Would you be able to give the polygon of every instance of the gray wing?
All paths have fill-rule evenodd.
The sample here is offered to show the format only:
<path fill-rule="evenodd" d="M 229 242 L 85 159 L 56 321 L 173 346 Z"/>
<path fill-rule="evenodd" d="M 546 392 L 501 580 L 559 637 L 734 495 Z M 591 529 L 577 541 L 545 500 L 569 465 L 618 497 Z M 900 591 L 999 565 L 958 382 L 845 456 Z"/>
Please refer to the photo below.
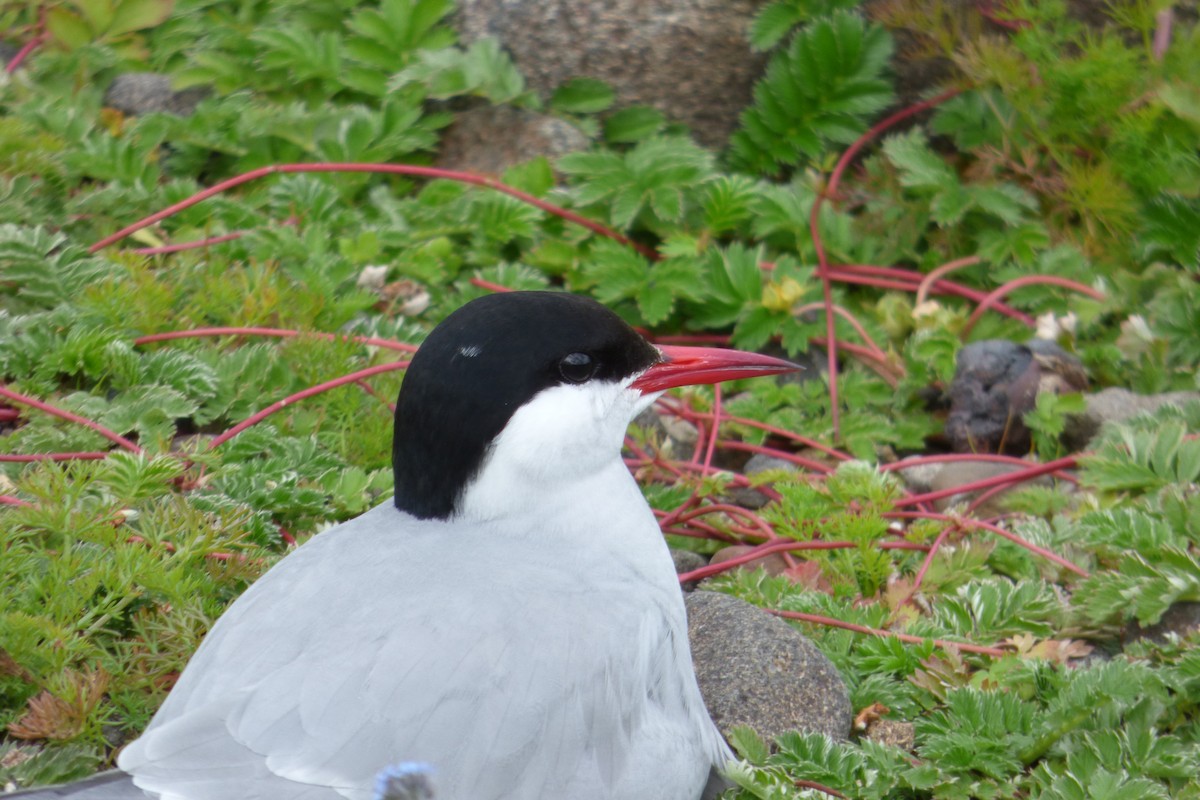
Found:
<path fill-rule="evenodd" d="M 497 574 L 485 537 L 469 546 L 435 535 L 381 529 L 389 509 L 378 509 L 302 547 L 254 585 L 214 628 L 147 732 L 124 752 L 119 763 L 145 788 L 194 799 L 240 797 L 371 800 L 374 775 L 396 761 L 429 761 L 438 771 L 439 800 L 548 797 L 616 797 L 642 773 L 653 773 L 657 785 L 696 786 L 664 797 L 698 798 L 709 768 L 696 776 L 663 774 L 675 763 L 695 772 L 707 717 L 697 720 L 688 687 L 671 685 L 688 647 L 675 639 L 683 630 L 663 623 L 675 609 L 622 599 L 630 587 L 617 581 L 611 593 L 591 582 L 585 594 L 552 553 Z M 460 574 L 459 591 L 446 591 L 447 575 Z M 449 552 L 471 551 L 473 561 L 463 564 Z"/>

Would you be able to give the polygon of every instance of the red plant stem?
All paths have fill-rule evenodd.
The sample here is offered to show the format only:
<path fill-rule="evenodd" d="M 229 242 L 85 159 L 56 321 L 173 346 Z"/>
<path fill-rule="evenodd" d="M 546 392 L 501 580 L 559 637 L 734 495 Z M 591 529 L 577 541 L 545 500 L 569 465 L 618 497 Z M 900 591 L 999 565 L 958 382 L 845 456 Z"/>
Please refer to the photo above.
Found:
<path fill-rule="evenodd" d="M 0 395 L 10 400 L 39 410 L 51 415 L 83 426 L 97 433 L 107 439 L 134 453 L 139 454 L 143 452 L 141 447 L 100 424 L 19 393 L 14 392 L 4 387 L 0 387 Z"/>
<path fill-rule="evenodd" d="M 929 550 L 914 579 L 913 586 L 905 598 L 904 603 L 908 603 L 919 590 L 936 554 L 946 539 L 953 531 L 958 530 L 958 525 L 948 525 L 941 530 Z"/>
<path fill-rule="evenodd" d="M 999 658 L 1008 655 L 1008 651 L 995 647 L 988 647 L 938 639 L 933 639 L 863 626 L 820 615 L 774 609 L 763 609 L 769 613 L 785 618 L 831 627 L 839 628 L 869 635 L 896 638 L 904 642 L 915 644 L 921 644 L 928 641 L 943 649 L 957 649 L 971 653 Z"/>
<path fill-rule="evenodd" d="M 913 292 L 925 276 L 921 273 L 890 267 L 881 267 L 873 265 L 840 265 L 833 269 L 834 277 L 839 280 Z M 938 293 L 954 295 L 977 303 L 986 297 L 986 293 L 946 279 L 940 279 L 933 284 L 931 291 Z M 994 303 L 994 310 L 1019 321 L 1028 326 L 1033 326 L 1036 322 L 1031 316 L 1001 303 Z M 891 279 L 901 282 L 895 284 L 875 283 L 860 276 L 871 276 L 883 279 Z"/>
<path fill-rule="evenodd" d="M 891 372 L 892 366 L 886 361 L 880 361 L 868 348 L 836 340 L 836 350 L 849 353 L 858 357 L 894 389 L 900 378 Z M 823 347 L 831 351 L 835 348 L 828 348 L 829 339 L 825 337 L 811 337 L 810 342 L 818 346 Z M 830 399 L 834 403 L 832 395 Z"/>
<path fill-rule="evenodd" d="M 949 99 L 963 90 L 955 88 L 942 93 L 935 97 L 909 106 L 889 116 L 869 129 L 843 152 L 831 174 L 824 190 L 818 193 L 813 203 L 809 220 L 809 228 L 818 263 L 817 271 L 822 283 L 823 301 L 826 311 L 827 364 L 831 406 L 831 420 L 834 437 L 840 437 L 840 405 L 838 396 L 837 363 L 837 341 L 833 316 L 832 285 L 833 275 L 819 230 L 820 209 L 827 198 L 835 197 L 843 174 L 860 150 L 880 134 L 899 122 Z"/>
<path fill-rule="evenodd" d="M 409 165 L 352 162 L 348 163 L 298 163 L 268 166 L 247 172 L 216 184 L 114 233 L 91 245 L 89 252 L 94 253 L 144 228 L 222 192 L 269 175 L 296 173 L 377 173 L 452 180 L 493 189 L 632 248 L 652 260 L 658 260 L 659 256 L 654 250 L 631 240 L 609 227 L 505 184 L 490 177 L 467 172 Z"/>
<path fill-rule="evenodd" d="M 778 500 L 782 497 L 775 491 L 766 486 L 754 486 L 750 480 L 745 476 L 735 472 L 730 471 L 726 471 L 731 477 L 731 485 L 742 488 L 751 488 L 765 495 L 771 500 Z M 694 473 L 698 472 L 700 468 L 697 464 L 689 462 L 669 462 L 674 464 L 682 470 L 689 473 Z"/>
<path fill-rule="evenodd" d="M 230 233 L 200 240 L 156 247 L 134 248 L 130 252 L 140 255 L 161 255 L 203 248 L 213 245 L 239 239 L 245 235 L 246 231 L 236 231 Z"/>
<path fill-rule="evenodd" d="M 822 285 L 822 299 L 825 309 L 827 352 L 827 380 L 829 389 L 832 432 L 835 440 L 840 438 L 840 407 L 838 387 L 837 341 L 834 321 L 830 266 L 818 231 L 821 194 L 814 201 L 810 218 L 810 230 L 818 261 L 818 272 Z"/>
<path fill-rule="evenodd" d="M 931 455 L 915 457 L 900 461 L 879 465 L 878 469 L 883 472 L 895 471 L 922 465 L 937 463 L 972 462 L 984 461 L 1017 465 L 1026 468 L 1031 466 L 1029 462 L 1017 457 L 999 454 L 982 454 L 954 453 L 950 454 Z M 1056 478 L 1073 483 L 1078 483 L 1078 478 L 1065 472 L 1059 471 L 1052 473 Z M 1078 455 L 1069 459 L 1072 463 L 1068 466 L 1073 466 Z"/>
<path fill-rule="evenodd" d="M 11 495 L 0 495 L 0 504 L 6 505 L 10 505 L 18 507 L 32 507 L 32 504 L 26 501 Z"/>
<path fill-rule="evenodd" d="M 981 263 L 982 259 L 977 256 L 970 256 L 950 261 L 941 265 L 928 273 L 921 281 L 917 289 L 915 303 L 918 307 L 925 302 L 932 286 L 943 276 L 961 268 Z"/>
<path fill-rule="evenodd" d="M 657 456 L 652 456 L 628 437 L 626 437 L 625 444 L 646 466 L 653 466 L 664 470 L 679 478 L 683 478 L 683 472 L 666 461 L 658 458 Z M 633 459 L 626 459 L 627 463 Z"/>
<path fill-rule="evenodd" d="M 1153 40 L 1152 54 L 1154 59 L 1161 62 L 1165 57 L 1170 45 L 1173 21 L 1173 9 L 1169 6 L 1157 12 L 1155 17 L 1156 25 Z"/>
<path fill-rule="evenodd" d="M 855 141 L 842 155 L 831 173 L 825 191 L 818 195 L 815 205 L 819 205 L 824 199 L 835 197 L 843 174 L 853 159 L 864 146 L 882 133 L 896 124 L 912 116 L 937 106 L 961 93 L 965 89 L 956 87 L 945 91 L 931 98 L 911 105 L 896 112 L 877 123 Z"/>
<path fill-rule="evenodd" d="M 379 338 L 355 336 L 317 332 L 302 332 L 297 330 L 254 327 L 213 327 L 153 334 L 140 337 L 134 340 L 135 345 L 180 339 L 225 336 L 256 336 L 282 338 L 309 337 L 332 341 L 346 340 L 358 343 L 406 353 L 416 353 L 416 346 Z"/>
<path fill-rule="evenodd" d="M 699 517 L 715 513 L 723 513 L 728 515 L 741 517 L 758 529 L 754 535 L 763 537 L 770 541 L 780 540 L 779 536 L 764 519 L 751 511 L 736 505 L 719 503 L 712 504 L 698 507 L 678 515 L 675 520 L 682 523 L 689 522 Z"/>
<path fill-rule="evenodd" d="M 366 368 L 320 384 L 289 396 L 260 411 L 216 437 L 210 442 L 208 450 L 213 450 L 238 434 L 269 416 L 296 402 L 330 390 L 374 375 L 406 368 L 410 362 L 405 360 Z"/>
<path fill-rule="evenodd" d="M 856 317 L 843 307 L 835 304 L 831 306 L 832 311 L 847 321 L 854 329 L 872 354 L 877 360 L 886 362 L 887 357 Z M 797 316 L 812 311 L 819 310 L 823 311 L 827 310 L 823 304 L 814 302 L 802 305 L 792 309 L 792 313 Z"/>
<path fill-rule="evenodd" d="M 930 502 L 951 496 L 990 488 L 994 486 L 1018 483 L 1041 475 L 1075 467 L 1077 460 L 1073 457 L 1066 457 L 1042 464 L 1032 465 L 1025 469 L 1010 473 L 994 476 L 941 490 L 911 496 L 895 501 L 896 508 Z"/>
<path fill-rule="evenodd" d="M 469 279 L 470 284 L 493 292 L 502 293 L 508 293 L 516 290 L 505 286 L 476 277 Z"/>
<path fill-rule="evenodd" d="M 846 799 L 846 795 L 830 787 L 824 785 L 815 781 L 801 779 L 797 779 L 792 782 L 794 786 L 801 789 L 812 789 L 842 800 Z"/>
<path fill-rule="evenodd" d="M 722 440 L 719 445 L 724 449 L 759 454 L 787 461 L 809 470 L 825 475 L 835 472 L 835 468 L 827 464 L 800 456 L 780 451 L 776 449 L 734 440 Z"/>
<path fill-rule="evenodd" d="M 990 499 L 1013 489 L 1017 487 L 1010 485 L 998 485 L 986 490 L 982 491 L 969 502 L 966 507 L 964 513 L 968 514 L 972 514 Z"/>
<path fill-rule="evenodd" d="M 46 32 L 46 19 L 47 7 L 44 3 L 39 10 L 38 20 L 34 29 L 36 32 L 33 36 L 9 61 L 5 67 L 5 72 L 12 75 L 35 49 L 45 42 L 48 36 Z"/>
<path fill-rule="evenodd" d="M 102 460 L 109 455 L 105 452 L 62 452 L 60 453 L 48 453 L 21 455 L 13 454 L 0 454 L 0 462 L 31 463 L 45 461 Z"/>
<path fill-rule="evenodd" d="M 790 440 L 809 448 L 817 450 L 839 460 L 853 460 L 851 456 L 819 442 L 787 430 L 751 419 L 732 415 L 726 415 L 725 420 L 730 423 L 743 425 L 761 430 Z M 711 420 L 711 414 L 690 409 L 685 413 L 676 408 L 668 407 L 677 415 L 690 420 Z"/>
<path fill-rule="evenodd" d="M 362 379 L 354 382 L 365 392 L 385 405 L 394 413 L 397 406 L 381 394 L 368 383 Z"/>
<path fill-rule="evenodd" d="M 985 296 L 980 302 L 965 324 L 960 337 L 965 341 L 973 328 L 984 313 L 998 300 L 1016 289 L 1031 285 L 1052 285 L 1070 289 L 1088 296 L 1098 301 L 1102 301 L 1106 298 L 1104 294 L 1083 284 L 1053 275 L 1030 275 L 1015 279 L 1004 284 Z"/>
<path fill-rule="evenodd" d="M 1032 552 L 1039 555 L 1084 578 L 1090 577 L 1090 573 L 1058 555 L 998 526 L 986 522 L 930 512 L 914 512 L 895 511 L 883 513 L 883 517 L 891 519 L 929 519 L 951 523 L 964 529 L 981 528 L 1007 539 Z"/>
<path fill-rule="evenodd" d="M 722 413 L 722 391 L 719 384 L 713 384 L 714 395 L 713 410 L 711 416 L 712 421 L 710 434 L 704 459 L 702 475 L 707 477 L 710 473 L 713 456 L 717 445 L 718 435 Z M 701 441 L 698 436 L 697 442 Z"/>
<path fill-rule="evenodd" d="M 775 553 L 807 551 L 811 550 L 822 551 L 852 549 L 859 548 L 859 544 L 843 541 L 813 541 L 803 542 L 779 538 L 759 545 L 738 556 L 715 564 L 711 564 L 678 575 L 681 583 L 706 578 L 745 564 Z M 886 550 L 895 550 L 926 551 L 929 547 L 902 540 L 876 542 L 878 548 Z"/>

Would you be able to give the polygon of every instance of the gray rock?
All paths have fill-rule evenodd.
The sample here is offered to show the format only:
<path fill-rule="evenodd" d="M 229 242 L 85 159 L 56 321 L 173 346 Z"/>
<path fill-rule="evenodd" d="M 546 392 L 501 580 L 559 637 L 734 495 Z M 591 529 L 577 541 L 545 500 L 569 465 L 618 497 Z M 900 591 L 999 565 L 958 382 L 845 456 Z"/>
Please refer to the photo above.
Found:
<path fill-rule="evenodd" d="M 1192 403 L 1200 402 L 1200 392 L 1190 391 L 1170 392 L 1152 395 L 1140 395 L 1123 388 L 1108 388 L 1086 397 L 1087 409 L 1083 414 L 1069 418 L 1062 440 L 1072 451 L 1085 449 L 1104 424 L 1109 422 L 1118 423 L 1144 412 L 1151 413 L 1168 404 L 1182 407 Z"/>
<path fill-rule="evenodd" d="M 928 463 L 898 468 L 896 472 L 910 492 L 921 494 L 931 491 L 933 481 L 942 470 L 944 463 Z M 923 457 L 918 455 L 902 459 L 901 463 Z"/>
<path fill-rule="evenodd" d="M 853 720 L 848 690 L 833 664 L 806 638 L 785 622 L 733 596 L 698 590 L 686 596 L 689 621 L 689 634 L 697 679 L 711 717 L 726 736 L 735 726 L 748 725 L 764 738 L 772 738 L 792 729 L 823 733 L 837 740 L 847 740 Z"/>
<path fill-rule="evenodd" d="M 671 549 L 671 553 L 676 573 L 681 574 L 706 566 L 709 562 L 705 557 L 698 553 L 689 550 Z M 692 592 L 696 587 L 699 581 L 689 581 L 680 585 L 684 592 Z"/>
<path fill-rule="evenodd" d="M 960 350 L 955 377 L 949 389 L 951 408 L 944 430 L 955 452 L 1007 453 L 1022 456 L 1029 450 L 1031 437 L 1021 417 L 1034 408 L 1037 395 L 1042 392 L 1066 393 L 1086 389 L 1087 381 L 1079 360 L 1050 341 L 1036 340 L 1021 344 L 1005 340 L 985 340 L 967 345 Z"/>
<path fill-rule="evenodd" d="M 793 462 L 755 452 L 748 460 L 742 470 L 743 474 L 748 477 L 767 470 L 785 470 L 791 472 L 799 471 L 799 467 Z M 751 510 L 759 510 L 769 502 L 769 498 L 757 489 L 746 487 L 732 487 L 727 490 L 728 498 L 736 504 Z"/>
<path fill-rule="evenodd" d="M 456 20 L 465 45 L 488 36 L 497 37 L 525 77 L 529 88 L 545 98 L 571 77 L 592 77 L 608 82 L 616 92 L 618 106 L 645 105 L 656 107 L 672 120 L 687 124 L 701 144 L 721 148 L 737 124 L 740 111 L 752 101 L 752 87 L 764 68 L 767 56 L 751 52 L 746 36 L 749 23 L 761 4 L 759 0 L 611 0 L 607 2 L 579 2 L 575 0 L 460 0 Z"/>
<path fill-rule="evenodd" d="M 743 474 L 750 476 L 770 470 L 783 470 L 791 472 L 799 471 L 799 467 L 792 461 L 760 453 L 754 453 L 747 461 L 743 469 Z"/>
<path fill-rule="evenodd" d="M 459 113 L 443 136 L 436 165 L 446 169 L 478 172 L 497 176 L 512 166 L 543 155 L 552 160 L 567 153 L 588 147 L 589 139 L 581 130 L 562 119 L 508 106 L 482 106 Z"/>
<path fill-rule="evenodd" d="M 105 93 L 104 104 L 128 115 L 135 116 L 155 112 L 165 112 L 181 116 L 189 116 L 198 104 L 211 93 L 208 87 L 193 87 L 177 91 L 172 88 L 170 76 L 144 72 L 140 73 L 126 73 L 116 76 Z"/>
<path fill-rule="evenodd" d="M 978 481 L 1019 471 L 1035 464 L 1022 465 L 982 460 L 944 463 L 930 482 L 930 491 L 944 491 Z M 1054 479 L 1048 475 L 1042 475 L 991 495 L 974 512 L 975 517 L 985 518 L 999 515 L 1011 510 L 1005 503 L 1005 496 L 1013 490 L 1028 486 L 1049 486 L 1054 484 Z M 982 492 L 974 491 L 950 495 L 934 502 L 935 509 L 942 510 L 961 503 L 968 503 Z"/>

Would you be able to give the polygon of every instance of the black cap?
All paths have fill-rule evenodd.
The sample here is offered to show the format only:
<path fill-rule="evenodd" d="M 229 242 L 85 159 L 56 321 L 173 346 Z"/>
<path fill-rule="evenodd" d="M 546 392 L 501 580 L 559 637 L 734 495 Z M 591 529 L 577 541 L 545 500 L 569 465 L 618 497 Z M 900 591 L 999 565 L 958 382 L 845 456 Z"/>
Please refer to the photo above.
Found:
<path fill-rule="evenodd" d="M 466 303 L 437 326 L 415 354 L 404 378 L 397 403 L 393 449 L 396 507 L 419 518 L 450 518 L 470 481 L 480 472 L 489 447 L 518 409 L 549 386 L 599 380 L 617 382 L 646 370 L 661 358 L 659 352 L 611 310 L 588 298 L 554 292 L 515 292 L 491 294 Z"/>

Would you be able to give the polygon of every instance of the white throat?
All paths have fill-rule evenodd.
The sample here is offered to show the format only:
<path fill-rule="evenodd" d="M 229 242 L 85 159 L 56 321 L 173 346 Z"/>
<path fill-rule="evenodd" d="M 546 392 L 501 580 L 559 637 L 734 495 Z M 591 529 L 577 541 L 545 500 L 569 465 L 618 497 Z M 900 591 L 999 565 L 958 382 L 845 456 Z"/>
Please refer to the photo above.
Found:
<path fill-rule="evenodd" d="M 658 396 L 647 396 L 627 387 L 632 378 L 620 383 L 593 381 L 580 385 L 558 385 L 545 389 L 516 411 L 491 446 L 480 471 L 464 491 L 456 518 L 484 521 L 528 514 L 543 516 L 557 513 L 586 514 L 592 500 L 628 498 L 630 487 L 643 505 L 637 488 L 619 456 L 629 422 Z"/>

